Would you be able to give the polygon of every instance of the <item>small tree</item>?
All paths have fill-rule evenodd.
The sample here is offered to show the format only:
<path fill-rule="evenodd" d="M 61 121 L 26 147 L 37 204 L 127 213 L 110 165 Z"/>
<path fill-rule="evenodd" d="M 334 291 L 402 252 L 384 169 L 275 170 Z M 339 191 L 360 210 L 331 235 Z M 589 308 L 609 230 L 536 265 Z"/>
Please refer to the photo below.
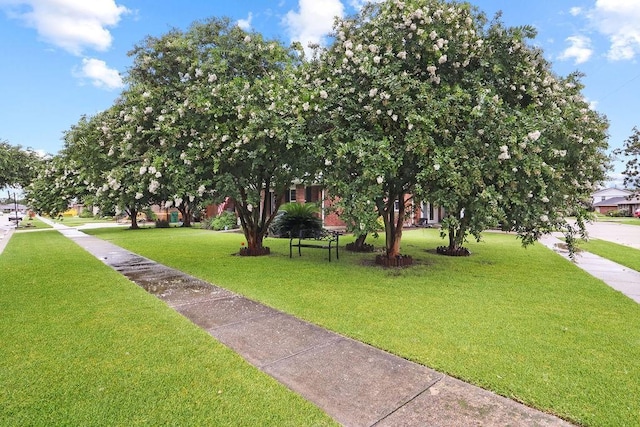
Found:
<path fill-rule="evenodd" d="M 615 150 L 614 154 L 618 156 L 623 155 L 627 160 L 625 166 L 625 171 L 622 173 L 625 175 L 624 182 L 625 187 L 634 189 L 636 192 L 640 191 L 640 129 L 634 127 L 631 134 L 625 142 L 623 148 Z"/>

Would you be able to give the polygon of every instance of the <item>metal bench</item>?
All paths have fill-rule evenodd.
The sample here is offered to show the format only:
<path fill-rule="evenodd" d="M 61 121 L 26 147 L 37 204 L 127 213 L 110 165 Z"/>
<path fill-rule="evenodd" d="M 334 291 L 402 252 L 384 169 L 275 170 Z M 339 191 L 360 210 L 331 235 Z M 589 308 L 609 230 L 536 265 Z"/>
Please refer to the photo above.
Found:
<path fill-rule="evenodd" d="M 324 229 L 320 230 L 302 230 L 296 235 L 291 235 L 290 240 L 290 259 L 292 256 L 294 247 L 298 248 L 299 257 L 301 255 L 301 248 L 306 248 L 327 249 L 329 262 L 331 262 L 331 251 L 335 248 L 336 259 L 339 259 L 339 233 L 329 230 Z"/>

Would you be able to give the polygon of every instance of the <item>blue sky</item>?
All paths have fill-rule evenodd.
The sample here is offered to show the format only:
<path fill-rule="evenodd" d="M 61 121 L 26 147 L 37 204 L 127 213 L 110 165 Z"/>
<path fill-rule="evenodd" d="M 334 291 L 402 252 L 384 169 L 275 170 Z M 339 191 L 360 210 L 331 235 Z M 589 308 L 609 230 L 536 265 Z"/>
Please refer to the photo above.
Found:
<path fill-rule="evenodd" d="M 110 106 L 121 90 L 121 77 L 132 62 L 126 53 L 147 35 L 158 36 L 175 27 L 186 28 L 194 21 L 212 16 L 228 16 L 240 25 L 286 41 L 299 40 L 306 44 L 310 41 L 322 42 L 335 16 L 351 14 L 361 6 L 362 0 L 188 0 L 0 0 L 0 139 L 53 154 L 62 147 L 61 135 L 84 114 L 92 115 Z M 501 10 L 505 24 L 515 26 L 529 24 L 537 28 L 538 36 L 534 43 L 541 47 L 559 75 L 580 71 L 586 74 L 584 94 L 596 109 L 610 119 L 610 145 L 612 149 L 621 146 L 634 127 L 640 125 L 640 0 L 565 0 L 543 1 L 508 0 L 472 0 L 471 2 L 490 16 Z M 620 163 L 615 167 L 618 174 L 624 169 Z"/>

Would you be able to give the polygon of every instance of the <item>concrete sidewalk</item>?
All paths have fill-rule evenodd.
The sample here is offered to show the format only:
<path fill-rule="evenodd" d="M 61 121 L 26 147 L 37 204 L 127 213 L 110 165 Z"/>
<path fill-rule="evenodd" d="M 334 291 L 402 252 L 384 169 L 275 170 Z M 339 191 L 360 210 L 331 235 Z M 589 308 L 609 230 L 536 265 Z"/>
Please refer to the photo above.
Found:
<path fill-rule="evenodd" d="M 251 363 L 322 409 L 339 423 L 351 426 L 570 426 L 565 421 L 438 372 L 308 323 L 127 251 L 110 243 L 65 226 L 54 223 L 56 229 L 102 261 L 162 300 Z"/>
<path fill-rule="evenodd" d="M 640 272 L 628 268 L 609 260 L 588 252 L 578 252 L 575 257 L 575 264 L 593 276 L 601 280 L 614 289 L 619 291 L 640 304 Z M 538 241 L 542 244 L 570 261 L 569 253 L 564 247 L 564 242 L 553 236 L 545 236 Z"/>

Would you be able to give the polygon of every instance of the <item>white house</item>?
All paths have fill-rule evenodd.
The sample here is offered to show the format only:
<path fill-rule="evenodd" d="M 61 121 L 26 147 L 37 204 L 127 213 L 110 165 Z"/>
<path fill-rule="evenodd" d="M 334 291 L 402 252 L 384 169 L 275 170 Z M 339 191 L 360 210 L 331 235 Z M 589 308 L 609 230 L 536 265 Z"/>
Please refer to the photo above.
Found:
<path fill-rule="evenodd" d="M 632 195 L 633 192 L 623 189 L 613 188 L 605 188 L 592 193 L 592 204 L 594 205 L 597 203 L 613 198 L 627 197 Z"/>

